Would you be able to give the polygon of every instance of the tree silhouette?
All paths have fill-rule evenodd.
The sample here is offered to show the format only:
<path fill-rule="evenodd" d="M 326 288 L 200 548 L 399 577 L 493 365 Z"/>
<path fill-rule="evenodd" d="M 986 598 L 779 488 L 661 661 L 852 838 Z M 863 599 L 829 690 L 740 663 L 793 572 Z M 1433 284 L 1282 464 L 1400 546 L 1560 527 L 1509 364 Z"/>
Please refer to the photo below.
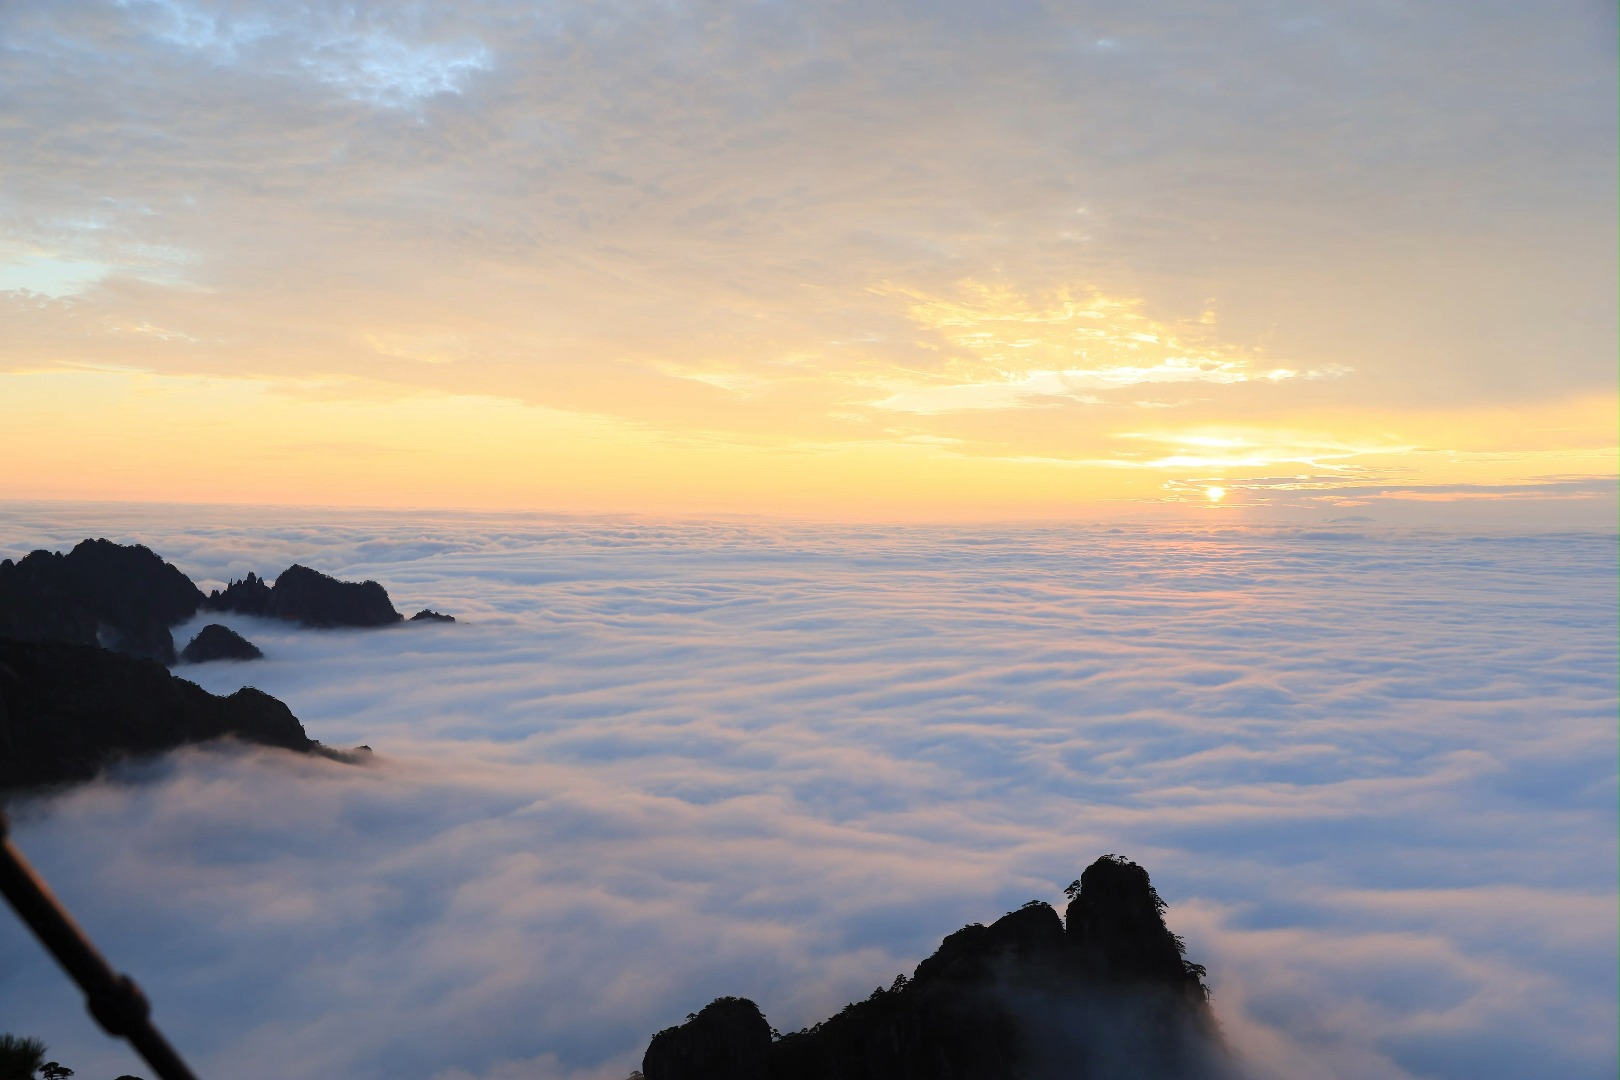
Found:
<path fill-rule="evenodd" d="M 74 1071 L 54 1061 L 44 1063 L 40 1070 L 42 1080 L 63 1080 L 74 1075 Z"/>
<path fill-rule="evenodd" d="M 41 1040 L 31 1037 L 20 1037 L 8 1033 L 0 1035 L 0 1080 L 33 1080 L 34 1073 L 43 1066 L 46 1046 Z"/>

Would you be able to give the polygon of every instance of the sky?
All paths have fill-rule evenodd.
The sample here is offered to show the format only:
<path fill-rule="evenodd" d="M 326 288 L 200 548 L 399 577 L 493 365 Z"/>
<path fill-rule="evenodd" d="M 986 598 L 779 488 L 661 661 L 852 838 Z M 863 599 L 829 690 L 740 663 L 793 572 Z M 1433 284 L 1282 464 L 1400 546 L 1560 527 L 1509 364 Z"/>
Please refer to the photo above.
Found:
<path fill-rule="evenodd" d="M 761 3 L 309 4 L 12 0 L 0 9 L 0 449 L 0 498 L 494 508 L 575 512 L 754 513 L 829 519 L 1042 519 L 1223 510 L 1229 520 L 1459 513 L 1574 523 L 1613 520 L 1616 466 L 1616 34 L 1614 5 L 1592 1 L 1390 3 Z"/>
<path fill-rule="evenodd" d="M 215 693 L 251 683 L 285 700 L 318 740 L 377 751 L 368 768 L 270 751 L 195 748 L 12 810 L 14 838 L 119 969 L 131 972 L 154 1000 L 154 1016 L 202 1075 L 257 1080 L 625 1080 L 653 1034 L 724 994 L 752 997 L 783 1032 L 817 1022 L 917 966 L 949 932 L 1061 892 L 1097 856 L 1119 852 L 1147 867 L 1192 960 L 1208 967 L 1214 1011 L 1251 1080 L 1610 1080 L 1616 1073 L 1616 591 L 1614 530 L 1479 534 L 1356 523 L 1311 528 L 1228 523 L 1025 526 L 642 521 L 539 515 L 300 511 L 0 504 L 0 556 L 69 545 L 88 533 L 150 544 L 205 587 L 300 562 L 348 578 L 376 578 L 405 612 L 431 605 L 460 622 L 325 632 L 229 615 L 267 658 L 176 668 Z M 78 995 L 13 919 L 0 918 L 0 1029 L 35 1035 L 80 1076 L 148 1075 L 88 1019 Z"/>

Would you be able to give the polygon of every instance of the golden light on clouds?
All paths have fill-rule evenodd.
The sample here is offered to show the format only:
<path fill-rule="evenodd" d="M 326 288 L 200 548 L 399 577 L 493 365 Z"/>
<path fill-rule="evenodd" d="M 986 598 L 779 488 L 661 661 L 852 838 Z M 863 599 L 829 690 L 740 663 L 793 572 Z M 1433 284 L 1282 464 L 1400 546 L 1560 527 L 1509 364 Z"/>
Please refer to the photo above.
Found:
<path fill-rule="evenodd" d="M 1224 512 L 1312 511 L 1333 501 L 1482 503 L 1612 493 L 1616 471 L 1613 145 L 1610 57 L 1581 64 L 1593 35 L 1537 19 L 1536 32 L 1570 35 L 1532 81 L 1502 80 L 1493 48 L 1468 69 L 1448 14 L 1420 6 L 1405 13 L 1425 29 L 1395 39 L 1330 18 L 1274 40 L 1268 12 L 1124 20 L 1106 57 L 1090 45 L 1114 15 L 1082 5 L 999 10 L 993 50 L 975 19 L 858 6 L 778 4 L 768 20 L 727 8 L 699 21 L 677 7 L 561 4 L 555 26 L 469 0 L 425 22 L 380 8 L 361 21 L 345 6 L 197 8 L 175 1 L 61 17 L 48 4 L 15 24 L 5 212 L 0 221 L 0 445 L 17 466 L 0 473 L 0 497 L 220 499 L 900 517 L 1054 517 L 1210 505 L 1207 488 L 1225 488 Z M 1372 87 L 1361 68 L 1324 58 L 1379 54 L 1392 78 Z M 71 133 L 110 133 L 93 155 Z M 851 56 L 883 55 L 883 79 Z"/>
<path fill-rule="evenodd" d="M 1245 509 L 1300 502 L 1336 510 L 1378 500 L 1455 502 L 1465 497 L 1445 485 L 1508 485 L 1489 497 L 1498 503 L 1531 496 L 1538 476 L 1593 475 L 1612 462 L 1612 451 L 1600 450 L 1604 402 L 1593 401 L 1520 416 L 1545 428 L 1542 448 L 1526 459 L 1489 448 L 1495 416 L 1326 414 L 1300 418 L 1346 434 L 1345 438 L 1306 437 L 1291 428 L 1251 428 L 1242 433 L 1098 430 L 1093 453 L 1064 456 L 995 452 L 967 440 L 912 432 L 871 438 L 815 441 L 695 431 L 678 435 L 608 417 L 542 408 L 500 398 L 419 393 L 389 400 L 359 400 L 333 385 L 284 386 L 265 380 L 169 377 L 110 370 L 57 370 L 6 376 L 15 423 L 0 428 L 0 454 L 37 463 L 11 479 L 13 497 L 128 499 L 132 493 L 175 501 L 558 507 L 591 512 L 748 512 L 842 518 L 1082 517 L 1185 502 L 1219 506 L 1241 491 Z M 1395 425 L 1431 430 L 1450 427 L 1465 450 L 1429 450 L 1364 434 L 1367 428 Z"/>
<path fill-rule="evenodd" d="M 1063 287 L 1035 297 L 1009 287 L 968 279 L 958 285 L 959 298 L 940 297 L 888 284 L 873 291 L 903 300 L 909 319 L 939 340 L 920 344 L 947 353 L 938 371 L 923 379 L 914 372 L 880 383 L 893 392 L 871 404 L 879 408 L 920 413 L 1041 406 L 1066 400 L 1100 404 L 1099 391 L 1190 384 L 1228 385 L 1347 374 L 1346 369 L 1332 364 L 1316 370 L 1265 364 L 1258 349 L 1237 346 L 1219 339 L 1214 309 L 1206 306 L 1197 317 L 1172 324 L 1149 318 L 1142 298 L 1107 296 L 1094 289 Z"/>

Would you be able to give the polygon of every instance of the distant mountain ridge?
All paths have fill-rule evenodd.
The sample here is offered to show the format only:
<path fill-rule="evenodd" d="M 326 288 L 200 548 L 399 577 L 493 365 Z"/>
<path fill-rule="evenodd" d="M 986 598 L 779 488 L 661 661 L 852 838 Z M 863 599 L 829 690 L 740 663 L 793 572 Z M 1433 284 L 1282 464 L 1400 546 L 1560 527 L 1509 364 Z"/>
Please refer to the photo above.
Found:
<path fill-rule="evenodd" d="M 280 618 L 313 627 L 371 627 L 388 625 L 403 621 L 403 617 L 394 607 L 383 586 L 372 580 L 357 583 L 341 581 L 299 564 L 294 564 L 277 576 L 273 586 L 250 573 L 245 580 L 230 583 L 225 590 L 215 590 L 200 602 L 204 609 Z"/>
<path fill-rule="evenodd" d="M 1183 942 L 1164 925 L 1164 906 L 1143 867 L 1112 854 L 1096 860 L 1072 886 L 1064 920 L 1045 902 L 1035 901 L 987 926 L 973 924 L 950 935 L 913 973 L 804 1031 L 777 1037 L 756 1004 L 742 997 L 719 998 L 683 1024 L 655 1034 L 642 1061 L 645 1080 L 1113 1080 L 1228 1080 L 1236 1074 L 1208 1005 L 1203 968 L 1184 959 Z"/>
<path fill-rule="evenodd" d="M 377 581 L 345 582 L 295 562 L 271 582 L 252 573 L 206 595 L 180 570 L 143 545 L 122 545 L 103 539 L 86 539 L 64 554 L 37 549 L 18 561 L 0 560 L 0 636 L 26 641 L 58 641 L 97 646 L 173 666 L 178 657 L 170 628 L 201 610 L 229 612 L 282 619 L 315 628 L 380 627 L 405 621 Z M 422 610 L 411 621 L 456 621 L 431 610 Z"/>
<path fill-rule="evenodd" d="M 257 744 L 342 757 L 311 739 L 284 703 L 251 687 L 220 698 L 164 669 L 178 661 L 171 628 L 202 610 L 232 611 L 289 620 L 311 627 L 373 627 L 404 621 L 378 582 L 344 582 L 295 563 L 270 584 L 253 574 L 206 597 L 182 571 L 142 545 L 122 545 L 103 539 L 85 539 L 65 555 L 39 549 L 18 560 L 0 560 L 0 791 L 85 780 L 119 757 L 163 752 L 183 745 L 229 736 Z M 260 649 L 224 625 L 210 624 L 186 647 L 183 658 L 190 663 L 262 657 Z M 455 620 L 425 613 L 424 619 Z"/>

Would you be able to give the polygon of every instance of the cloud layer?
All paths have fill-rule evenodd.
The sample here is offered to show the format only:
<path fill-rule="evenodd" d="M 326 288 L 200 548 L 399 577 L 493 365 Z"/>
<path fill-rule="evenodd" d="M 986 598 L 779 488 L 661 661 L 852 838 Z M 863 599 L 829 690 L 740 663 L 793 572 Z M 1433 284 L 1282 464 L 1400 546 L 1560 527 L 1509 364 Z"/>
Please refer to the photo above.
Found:
<path fill-rule="evenodd" d="M 784 1031 L 816 1020 L 911 968 L 950 930 L 1060 891 L 1097 854 L 1121 851 L 1148 865 L 1193 958 L 1209 966 L 1219 1016 L 1259 1077 L 1607 1077 L 1615 1068 L 1615 581 L 1612 534 L 1466 535 L 1381 528 L 1021 530 L 863 528 L 509 516 L 238 512 L 11 505 L 0 520 L 7 555 L 97 534 L 149 543 L 203 583 L 299 561 L 337 575 L 382 580 L 403 610 L 432 605 L 464 621 L 371 632 L 312 632 L 240 617 L 226 620 L 266 650 L 265 662 L 198 666 L 183 673 L 218 692 L 250 682 L 287 700 L 316 738 L 378 749 L 372 768 L 210 748 L 137 768 L 22 812 L 17 838 L 117 964 L 135 973 L 156 1000 L 159 1019 L 206 1074 L 242 1077 L 623 1078 L 652 1034 L 724 992 L 753 996 Z M 132 1067 L 91 1028 L 72 992 L 15 925 L 0 920 L 0 993 L 7 1027 L 41 1036 L 82 1075 Z"/>
<path fill-rule="evenodd" d="M 1026 476 L 1032 501 L 1161 496 L 1157 480 L 1092 464 L 1133 453 L 1118 437 L 1153 421 L 1173 440 L 1220 424 L 1269 446 L 1304 423 L 1317 439 L 1355 446 L 1360 483 L 1445 483 L 1471 452 L 1469 483 L 1613 473 L 1615 86 L 1613 14 L 1593 5 L 1167 3 L 1145 14 L 1114 3 L 1038 4 L 779 3 L 312 4 L 11 2 L 1 11 L 0 384 L 22 420 L 0 432 L 0 453 L 48 462 L 48 483 L 8 476 L 0 496 L 227 500 L 242 478 L 288 502 L 797 511 L 835 501 L 821 486 L 854 475 L 867 487 L 916 458 L 927 488 L 991 503 Z M 581 494 L 540 466 L 594 441 L 629 457 Z M 687 461 L 680 499 L 637 481 L 673 455 Z M 461 469 L 419 459 L 422 430 L 459 445 Z M 755 483 L 736 483 L 693 451 L 710 449 L 737 471 L 768 449 Z M 131 453 L 158 457 L 123 476 L 97 464 Z M 1312 458 L 1269 453 L 1292 473 L 1321 473 Z M 1037 457 L 1075 465 L 1066 481 L 1038 468 Z M 1504 425 L 1476 412 L 1523 411 Z"/>

